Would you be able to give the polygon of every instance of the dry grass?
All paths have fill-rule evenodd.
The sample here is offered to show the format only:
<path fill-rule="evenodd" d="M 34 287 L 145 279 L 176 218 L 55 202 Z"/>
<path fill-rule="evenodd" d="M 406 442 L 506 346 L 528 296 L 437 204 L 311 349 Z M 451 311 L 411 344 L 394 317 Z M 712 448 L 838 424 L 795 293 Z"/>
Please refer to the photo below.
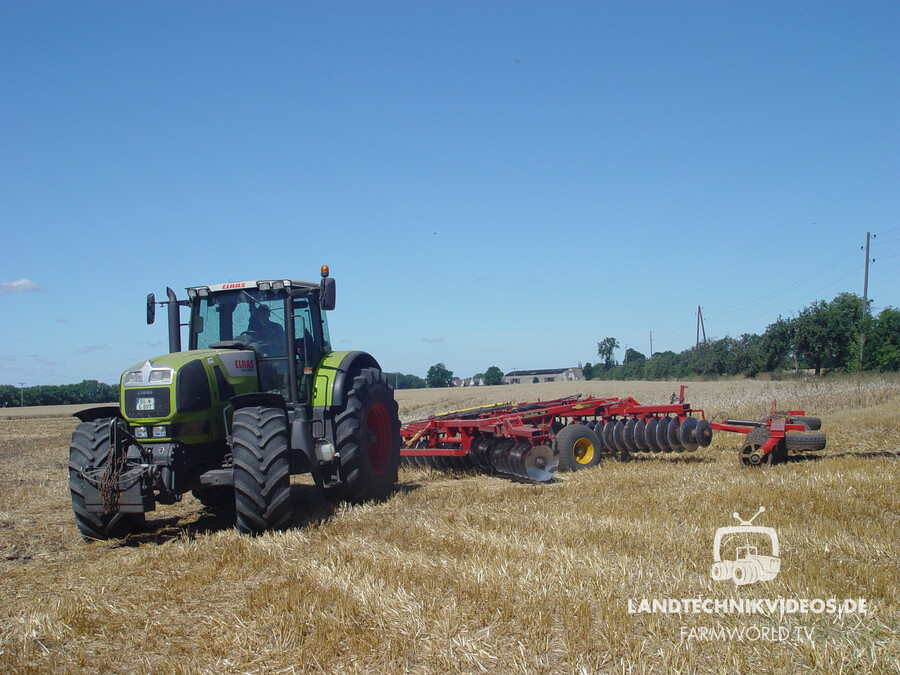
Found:
<path fill-rule="evenodd" d="M 399 490 L 385 502 L 356 508 L 322 503 L 308 480 L 293 487 L 298 514 L 292 530 L 253 538 L 238 536 L 229 524 L 207 514 L 192 498 L 150 514 L 147 531 L 122 543 L 84 543 L 76 532 L 68 501 L 65 465 L 72 419 L 0 419 L 0 672 L 360 672 L 466 673 L 723 672 L 900 672 L 900 496 L 895 489 L 900 456 L 900 387 L 896 380 L 878 378 L 856 381 L 694 383 L 687 400 L 708 412 L 760 417 L 776 396 L 785 407 L 802 407 L 823 416 L 830 446 L 816 459 L 751 471 L 737 469 L 737 436 L 720 434 L 710 449 L 686 456 L 603 462 L 596 470 L 563 475 L 547 485 L 530 485 L 493 477 L 402 469 Z M 866 598 L 873 610 L 865 616 L 786 616 L 780 625 L 813 629 L 815 642 L 682 641 L 682 628 L 778 626 L 779 617 L 629 615 L 628 599 L 700 597 Z M 740 589 L 710 580 L 714 529 L 732 523 L 732 510 L 749 518 L 761 504 L 768 510 L 759 520 L 777 529 L 782 541 L 782 573 L 774 580 Z M 665 401 L 674 388 L 670 383 L 563 383 L 482 389 L 398 393 L 404 420 L 440 410 L 503 400 L 547 399 L 574 393 L 632 396 L 645 403 Z"/>

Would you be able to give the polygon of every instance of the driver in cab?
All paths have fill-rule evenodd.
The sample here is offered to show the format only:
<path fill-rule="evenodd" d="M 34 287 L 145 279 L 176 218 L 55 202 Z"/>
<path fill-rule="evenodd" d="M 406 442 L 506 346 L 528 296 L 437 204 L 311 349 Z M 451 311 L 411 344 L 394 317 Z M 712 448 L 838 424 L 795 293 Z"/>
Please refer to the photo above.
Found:
<path fill-rule="evenodd" d="M 249 323 L 248 329 L 255 340 L 267 346 L 269 352 L 280 352 L 284 350 L 285 335 L 283 327 L 279 324 L 272 321 L 270 317 L 270 308 L 264 304 L 260 304 L 256 309 Z"/>

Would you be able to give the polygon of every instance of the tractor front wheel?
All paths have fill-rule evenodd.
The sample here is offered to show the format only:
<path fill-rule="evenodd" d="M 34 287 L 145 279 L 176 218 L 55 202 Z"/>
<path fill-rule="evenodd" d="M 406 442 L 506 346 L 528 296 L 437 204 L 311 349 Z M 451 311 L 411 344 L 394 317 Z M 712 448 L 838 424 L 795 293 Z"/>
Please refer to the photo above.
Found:
<path fill-rule="evenodd" d="M 123 537 L 132 532 L 140 529 L 144 522 L 144 514 L 128 514 L 118 513 L 108 514 L 89 512 L 86 507 L 85 496 L 88 484 L 83 472 L 88 468 L 101 468 L 107 464 L 109 452 L 109 431 L 110 419 L 100 419 L 95 421 L 80 423 L 73 432 L 69 452 L 68 470 L 71 499 L 77 527 L 86 540 L 104 540 Z"/>
<path fill-rule="evenodd" d="M 385 375 L 378 368 L 365 368 L 355 377 L 343 408 L 336 416 L 336 446 L 340 459 L 341 486 L 330 492 L 329 496 L 356 503 L 385 497 L 392 491 L 397 480 L 401 443 L 398 407 Z"/>
<path fill-rule="evenodd" d="M 234 466 L 233 471 L 237 530 L 246 534 L 286 528 L 291 516 L 290 473 L 290 463 L 287 420 L 283 409 L 264 407 L 247 407 L 235 411 L 232 424 L 233 438 L 232 454 Z"/>

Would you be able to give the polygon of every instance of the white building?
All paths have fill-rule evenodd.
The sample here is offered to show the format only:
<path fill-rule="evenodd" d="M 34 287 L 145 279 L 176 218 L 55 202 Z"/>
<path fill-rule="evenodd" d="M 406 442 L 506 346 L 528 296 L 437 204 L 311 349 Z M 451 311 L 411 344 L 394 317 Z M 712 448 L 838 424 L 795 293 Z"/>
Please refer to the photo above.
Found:
<path fill-rule="evenodd" d="M 585 379 L 581 367 L 574 367 L 572 368 L 533 370 L 518 370 L 512 371 L 504 375 L 503 380 L 504 384 L 528 384 L 536 382 L 540 383 L 562 381 L 579 381 Z"/>

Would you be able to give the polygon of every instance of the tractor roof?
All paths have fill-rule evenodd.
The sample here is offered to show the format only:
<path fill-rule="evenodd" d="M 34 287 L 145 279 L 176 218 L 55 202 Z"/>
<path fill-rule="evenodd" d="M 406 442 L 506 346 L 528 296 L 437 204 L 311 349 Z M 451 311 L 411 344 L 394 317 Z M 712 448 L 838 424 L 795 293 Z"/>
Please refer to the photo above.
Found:
<path fill-rule="evenodd" d="M 252 280 L 246 281 L 228 282 L 220 284 L 190 287 L 187 288 L 188 294 L 191 295 L 198 294 L 202 296 L 206 293 L 217 293 L 227 291 L 242 289 L 275 290 L 281 290 L 285 288 L 298 289 L 303 289 L 312 291 L 320 288 L 320 284 L 306 281 L 283 279 L 272 279 L 270 280 Z"/>

